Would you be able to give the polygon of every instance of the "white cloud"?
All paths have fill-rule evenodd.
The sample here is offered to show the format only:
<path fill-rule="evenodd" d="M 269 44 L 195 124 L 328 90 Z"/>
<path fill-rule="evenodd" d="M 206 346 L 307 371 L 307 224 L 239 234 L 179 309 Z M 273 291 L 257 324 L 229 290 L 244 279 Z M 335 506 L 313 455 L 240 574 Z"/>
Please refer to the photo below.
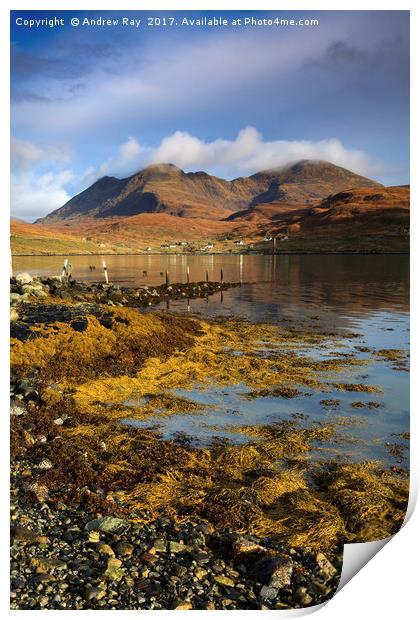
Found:
<path fill-rule="evenodd" d="M 46 215 L 55 209 L 66 203 L 71 197 L 65 189 L 65 185 L 72 180 L 73 174 L 68 170 L 55 173 L 47 173 L 37 177 L 31 172 L 11 176 L 11 199 L 12 215 L 30 220 Z"/>
<path fill-rule="evenodd" d="M 135 138 L 130 136 L 127 141 L 120 146 L 119 150 L 119 154 L 122 165 L 126 162 L 131 162 L 134 158 L 138 156 L 141 151 L 140 145 Z"/>
<path fill-rule="evenodd" d="M 60 169 L 63 164 L 69 161 L 72 148 L 66 142 L 59 145 L 44 145 L 40 146 L 28 141 L 20 140 L 12 135 L 11 142 L 11 212 L 15 216 L 31 220 L 42 216 L 63 205 L 71 197 L 66 189 L 67 184 L 74 180 L 74 173 L 67 169 Z"/>
<path fill-rule="evenodd" d="M 84 174 L 84 184 L 88 184 L 107 174 L 118 176 L 127 176 L 151 163 L 172 163 L 187 171 L 203 169 L 209 173 L 234 176 L 248 175 L 268 168 L 279 167 L 303 159 L 325 160 L 364 175 L 376 175 L 381 169 L 381 165 L 369 158 L 363 151 L 348 149 L 336 137 L 314 142 L 305 140 L 295 141 L 278 140 L 266 142 L 255 127 L 246 127 L 239 132 L 235 139 L 227 140 L 220 138 L 210 142 L 206 142 L 186 132 L 178 131 L 163 138 L 157 147 L 141 147 L 139 142 L 132 137 L 120 146 L 116 155 L 110 158 L 96 170 L 91 168 Z"/>
<path fill-rule="evenodd" d="M 346 149 L 339 139 L 332 138 L 314 142 L 305 140 L 295 141 L 278 140 L 274 141 L 265 141 L 255 127 L 247 127 L 240 131 L 235 139 L 230 141 L 220 139 L 210 142 L 205 142 L 187 133 L 178 131 L 162 140 L 160 144 L 153 152 L 150 158 L 151 162 L 170 162 L 186 169 L 216 169 L 225 168 L 242 175 L 251 174 L 268 168 L 279 167 L 303 159 L 325 160 L 344 167 L 361 174 L 372 174 L 378 167 L 363 151 Z"/>

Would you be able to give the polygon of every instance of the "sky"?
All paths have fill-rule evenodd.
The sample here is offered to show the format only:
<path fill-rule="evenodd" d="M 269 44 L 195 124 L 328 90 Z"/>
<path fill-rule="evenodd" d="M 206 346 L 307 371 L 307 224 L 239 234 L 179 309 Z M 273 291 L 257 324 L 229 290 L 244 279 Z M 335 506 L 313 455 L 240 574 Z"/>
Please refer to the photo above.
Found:
<path fill-rule="evenodd" d="M 12 215 L 31 222 L 50 212 L 106 174 L 124 178 L 152 163 L 173 163 L 187 171 L 201 170 L 229 179 L 304 159 L 324 159 L 389 185 L 409 183 L 409 13 L 405 11 L 280 11 L 273 13 L 258 11 L 153 11 L 13 11 L 11 15 L 11 163 Z M 318 26 L 244 26 L 244 19 L 318 19 Z M 220 17 L 228 19 L 228 26 L 182 25 L 182 18 L 197 19 Z M 28 27 L 23 21 L 55 18 L 65 23 L 55 26 Z M 84 18 L 118 20 L 114 26 L 83 25 Z M 142 20 L 139 27 L 122 25 L 123 18 Z M 148 18 L 161 18 L 161 26 L 147 26 Z M 163 18 L 173 18 L 173 25 L 162 26 Z M 71 19 L 79 19 L 79 26 L 71 26 Z M 241 18 L 241 25 L 231 24 Z"/>

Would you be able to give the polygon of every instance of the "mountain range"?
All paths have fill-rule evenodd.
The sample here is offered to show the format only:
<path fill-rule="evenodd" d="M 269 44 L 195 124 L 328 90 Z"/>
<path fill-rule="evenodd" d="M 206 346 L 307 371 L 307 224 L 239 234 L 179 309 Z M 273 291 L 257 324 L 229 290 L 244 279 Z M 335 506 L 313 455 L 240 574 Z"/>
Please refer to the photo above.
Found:
<path fill-rule="evenodd" d="M 125 253 L 142 252 L 150 248 L 154 251 L 161 251 L 161 247 L 182 241 L 193 250 L 199 250 L 208 242 L 215 243 L 213 251 L 228 252 L 241 250 L 234 243 L 237 239 L 259 251 L 268 251 L 268 246 L 264 239 L 273 236 L 288 237 L 288 244 L 281 244 L 282 250 L 318 252 L 328 251 L 397 252 L 408 251 L 409 210 L 409 186 L 386 187 L 377 182 L 325 161 L 303 160 L 283 167 L 271 169 L 229 181 L 202 172 L 185 172 L 171 164 L 154 164 L 127 178 L 103 177 L 59 208 L 32 224 L 15 220 L 11 222 L 13 253 L 33 254 L 86 253 Z"/>
<path fill-rule="evenodd" d="M 288 166 L 262 171 L 248 177 L 242 177 L 229 181 L 210 175 L 203 171 L 186 173 L 172 164 L 162 164 L 152 165 L 125 179 L 105 176 L 60 207 L 36 223 L 51 223 L 88 218 L 105 218 L 126 217 L 147 213 L 164 213 L 178 217 L 222 220 L 226 218 L 237 219 L 247 215 L 260 205 L 275 204 L 280 208 L 284 205 L 311 205 L 331 194 L 351 188 L 381 187 L 378 183 L 327 162 L 304 160 Z"/>

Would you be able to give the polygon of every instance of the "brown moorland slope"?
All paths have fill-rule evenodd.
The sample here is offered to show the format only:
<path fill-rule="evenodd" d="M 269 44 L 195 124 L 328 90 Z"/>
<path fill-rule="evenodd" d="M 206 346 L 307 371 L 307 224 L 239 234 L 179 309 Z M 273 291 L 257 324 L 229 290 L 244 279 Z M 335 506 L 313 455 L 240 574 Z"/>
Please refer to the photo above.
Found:
<path fill-rule="evenodd" d="M 292 233 L 300 236 L 321 235 L 339 236 L 357 234 L 403 234 L 407 232 L 409 225 L 410 201 L 410 186 L 380 187 L 376 188 L 358 188 L 332 194 L 311 206 L 276 202 L 256 205 L 246 212 L 227 218 L 232 222 L 247 224 L 256 231 L 265 231 L 273 234 Z"/>
<path fill-rule="evenodd" d="M 228 251 L 232 248 L 239 249 L 231 242 L 224 243 L 225 236 L 240 237 L 250 241 L 253 237 L 253 227 L 247 223 L 200 219 L 194 218 L 186 219 L 162 213 L 144 213 L 134 216 L 100 220 L 92 218 L 75 221 L 69 226 L 67 222 L 40 224 L 30 224 L 11 221 L 11 248 L 14 254 L 64 254 L 133 253 L 146 251 L 150 246 L 153 251 L 161 251 L 160 245 L 183 241 L 193 248 L 199 249 L 209 242 L 217 242 L 217 251 Z"/>
<path fill-rule="evenodd" d="M 324 199 L 315 207 L 308 210 L 300 222 L 300 230 L 302 234 L 307 235 L 319 234 L 340 236 L 345 235 L 366 235 L 374 233 L 383 235 L 396 234 L 406 234 L 409 228 L 410 206 L 410 186 L 395 186 L 376 189 L 359 189 L 337 193 Z"/>

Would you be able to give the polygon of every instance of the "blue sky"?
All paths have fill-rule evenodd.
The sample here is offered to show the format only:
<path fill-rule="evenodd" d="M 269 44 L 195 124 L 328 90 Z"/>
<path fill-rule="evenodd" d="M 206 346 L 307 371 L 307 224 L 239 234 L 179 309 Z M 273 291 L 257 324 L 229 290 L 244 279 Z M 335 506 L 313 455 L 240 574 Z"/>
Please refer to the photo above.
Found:
<path fill-rule="evenodd" d="M 249 12 L 33 11 L 14 11 L 11 16 L 12 92 L 12 213 L 30 221 L 53 210 L 103 175 L 128 176 L 151 162 L 172 162 L 186 170 L 203 170 L 230 179 L 304 158 L 325 159 L 389 184 L 409 183 L 409 12 L 388 11 Z M 146 27 L 147 16 L 174 17 L 179 25 L 182 19 L 221 16 L 230 20 L 243 17 L 294 19 L 317 18 L 320 25 L 313 27 L 181 27 Z M 71 27 L 70 18 L 118 18 L 118 27 Z M 64 17 L 65 26 L 30 28 L 16 25 L 16 18 L 38 19 Z M 122 17 L 142 19 L 141 28 L 121 26 Z"/>

